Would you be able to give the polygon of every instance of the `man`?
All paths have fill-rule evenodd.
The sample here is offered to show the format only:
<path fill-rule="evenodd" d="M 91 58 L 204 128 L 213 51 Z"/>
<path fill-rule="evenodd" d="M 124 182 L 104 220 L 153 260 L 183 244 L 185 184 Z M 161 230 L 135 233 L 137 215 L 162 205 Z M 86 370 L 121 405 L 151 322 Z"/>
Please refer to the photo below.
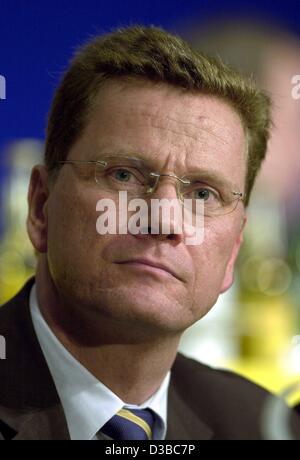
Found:
<path fill-rule="evenodd" d="M 231 287 L 235 261 L 240 247 L 246 218 L 245 211 L 256 174 L 265 155 L 270 121 L 268 97 L 221 63 L 194 52 L 181 40 L 157 28 L 133 27 L 93 40 L 78 52 L 57 91 L 50 114 L 46 141 L 45 164 L 33 167 L 29 189 L 28 233 L 38 257 L 36 276 L 0 312 L 0 332 L 7 340 L 7 358 L 0 366 L 0 428 L 4 439 L 251 439 L 263 437 L 261 419 L 267 395 L 265 391 L 232 373 L 214 370 L 177 354 L 178 343 L 184 330 L 204 316 L 215 303 L 219 294 Z M 121 191 L 127 191 L 130 198 L 178 200 L 185 207 L 184 198 L 203 204 L 204 238 L 201 244 L 187 244 L 185 230 L 175 232 L 175 213 L 171 215 L 170 230 L 164 233 L 160 217 L 158 233 L 152 232 L 152 220 L 143 230 L 101 234 L 96 231 L 99 200 L 110 200 L 119 207 Z"/>

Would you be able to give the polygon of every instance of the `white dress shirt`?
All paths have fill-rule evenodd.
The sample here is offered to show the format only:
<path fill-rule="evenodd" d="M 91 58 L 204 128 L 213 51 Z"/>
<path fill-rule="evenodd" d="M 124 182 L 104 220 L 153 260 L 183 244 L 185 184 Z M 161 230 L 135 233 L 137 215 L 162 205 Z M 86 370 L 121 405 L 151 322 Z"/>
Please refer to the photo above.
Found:
<path fill-rule="evenodd" d="M 35 331 L 58 393 L 66 418 L 71 440 L 96 440 L 106 438 L 97 433 L 107 421 L 117 413 L 122 407 L 139 409 L 148 407 L 154 411 L 157 416 L 153 432 L 153 439 L 161 440 L 165 438 L 167 422 L 167 399 L 170 376 L 170 370 L 167 374 L 160 387 L 152 397 L 139 406 L 127 404 L 96 378 L 69 353 L 54 334 L 45 321 L 38 306 L 36 291 L 36 286 L 34 283 L 30 295 L 30 310 Z"/>

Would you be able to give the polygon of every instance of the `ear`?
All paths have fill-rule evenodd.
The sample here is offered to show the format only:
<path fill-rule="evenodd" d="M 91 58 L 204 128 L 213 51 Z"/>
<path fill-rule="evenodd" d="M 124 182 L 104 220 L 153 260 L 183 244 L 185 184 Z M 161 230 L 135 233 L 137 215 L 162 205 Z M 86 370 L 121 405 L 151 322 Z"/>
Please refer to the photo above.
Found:
<path fill-rule="evenodd" d="M 48 180 L 48 174 L 44 165 L 37 165 L 32 168 L 28 194 L 28 205 L 27 230 L 31 241 L 35 249 L 40 253 L 45 253 L 47 250 L 47 204 L 49 195 Z"/>
<path fill-rule="evenodd" d="M 234 279 L 234 268 L 235 262 L 237 258 L 241 244 L 243 240 L 243 236 L 244 230 L 247 220 L 247 216 L 244 214 L 241 220 L 241 227 L 233 247 L 231 255 L 227 265 L 222 285 L 220 292 L 220 294 L 225 292 L 226 291 L 232 286 Z"/>

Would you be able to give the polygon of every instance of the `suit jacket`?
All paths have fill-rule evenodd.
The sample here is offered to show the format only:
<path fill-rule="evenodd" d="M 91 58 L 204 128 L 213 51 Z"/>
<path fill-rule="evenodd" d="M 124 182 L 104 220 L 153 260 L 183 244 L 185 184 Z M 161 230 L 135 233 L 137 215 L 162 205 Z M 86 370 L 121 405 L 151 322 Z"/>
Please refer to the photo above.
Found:
<path fill-rule="evenodd" d="M 33 327 L 29 307 L 29 293 L 34 280 L 32 278 L 17 295 L 0 309 L 0 334 L 6 338 L 6 359 L 0 361 L 0 438 L 18 440 L 66 440 L 70 439 L 64 412 Z M 172 368 L 168 399 L 168 415 L 167 440 L 242 439 L 262 439 L 261 416 L 264 405 L 269 396 L 266 391 L 234 373 L 214 369 L 189 359 L 178 353 Z M 297 431 L 300 439 L 300 421 L 293 415 L 293 429 Z"/>

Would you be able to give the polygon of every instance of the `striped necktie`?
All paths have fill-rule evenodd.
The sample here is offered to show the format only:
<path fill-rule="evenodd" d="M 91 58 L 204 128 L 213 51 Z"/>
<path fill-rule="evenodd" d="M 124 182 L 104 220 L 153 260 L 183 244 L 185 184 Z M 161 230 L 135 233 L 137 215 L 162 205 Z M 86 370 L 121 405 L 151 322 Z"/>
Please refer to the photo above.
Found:
<path fill-rule="evenodd" d="M 152 440 L 152 431 L 154 423 L 154 413 L 149 409 L 128 409 L 122 408 L 119 412 L 108 421 L 101 429 L 102 432 L 110 437 L 114 440 Z"/>

